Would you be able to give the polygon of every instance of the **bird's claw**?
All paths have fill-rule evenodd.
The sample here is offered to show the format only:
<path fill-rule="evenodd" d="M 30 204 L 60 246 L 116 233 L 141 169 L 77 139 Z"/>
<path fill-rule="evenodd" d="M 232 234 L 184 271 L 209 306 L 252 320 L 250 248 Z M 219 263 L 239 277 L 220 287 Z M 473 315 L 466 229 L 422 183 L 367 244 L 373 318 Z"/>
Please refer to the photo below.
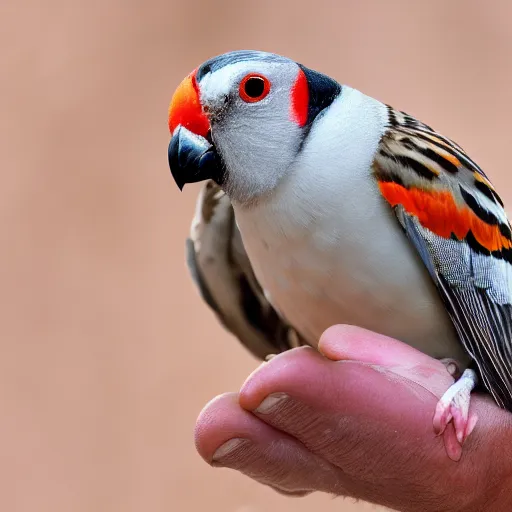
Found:
<path fill-rule="evenodd" d="M 470 369 L 466 369 L 460 378 L 446 391 L 437 404 L 433 420 L 433 425 L 435 433 L 439 435 L 444 433 L 449 423 L 453 422 L 456 438 L 459 445 L 462 446 L 465 441 L 475 427 L 478 417 L 474 414 L 470 414 L 469 409 L 471 393 L 476 383 L 477 379 L 475 372 Z"/>

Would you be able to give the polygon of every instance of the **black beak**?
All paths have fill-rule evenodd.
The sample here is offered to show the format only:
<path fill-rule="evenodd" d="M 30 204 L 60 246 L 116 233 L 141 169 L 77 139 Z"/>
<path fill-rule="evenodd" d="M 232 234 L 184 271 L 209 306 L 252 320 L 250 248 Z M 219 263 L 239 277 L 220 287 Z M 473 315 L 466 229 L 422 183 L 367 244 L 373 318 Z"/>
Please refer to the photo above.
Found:
<path fill-rule="evenodd" d="M 205 138 L 197 135 L 182 126 L 179 126 L 171 139 L 168 149 L 168 159 L 171 173 L 179 189 L 182 190 L 185 184 L 198 182 L 211 179 L 220 185 L 224 174 L 221 160 L 216 150 L 214 145 Z"/>

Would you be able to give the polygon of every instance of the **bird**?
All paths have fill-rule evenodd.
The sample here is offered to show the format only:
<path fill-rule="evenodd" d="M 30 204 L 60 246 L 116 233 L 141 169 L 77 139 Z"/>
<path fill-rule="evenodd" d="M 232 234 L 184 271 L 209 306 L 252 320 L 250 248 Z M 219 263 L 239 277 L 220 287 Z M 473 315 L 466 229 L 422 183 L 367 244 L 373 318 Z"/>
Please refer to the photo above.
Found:
<path fill-rule="evenodd" d="M 238 50 L 211 57 L 187 75 L 175 90 L 168 109 L 169 144 L 168 161 L 173 178 L 180 191 L 186 184 L 202 182 L 186 247 L 188 267 L 202 297 L 226 329 L 260 360 L 304 344 L 315 348 L 322 333 L 334 324 L 351 324 L 393 337 L 443 362 L 455 378 L 433 410 L 433 429 L 440 436 L 451 422 L 461 447 L 475 426 L 477 418 L 470 413 L 471 393 L 480 389 L 491 395 L 498 406 L 512 412 L 512 231 L 503 202 L 485 173 L 460 145 L 419 120 L 303 64 L 277 54 L 254 50 Z"/>

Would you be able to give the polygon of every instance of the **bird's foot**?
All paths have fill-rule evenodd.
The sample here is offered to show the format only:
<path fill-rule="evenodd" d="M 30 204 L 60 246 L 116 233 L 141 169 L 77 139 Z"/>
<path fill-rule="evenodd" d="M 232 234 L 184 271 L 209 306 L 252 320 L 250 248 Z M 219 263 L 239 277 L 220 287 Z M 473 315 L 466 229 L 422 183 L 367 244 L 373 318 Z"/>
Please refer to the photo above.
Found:
<path fill-rule="evenodd" d="M 455 430 L 456 439 L 460 447 L 471 433 L 475 426 L 477 421 L 477 416 L 473 414 L 469 415 L 469 409 L 471 392 L 477 383 L 477 377 L 475 372 L 470 369 L 466 369 L 458 380 L 446 391 L 437 404 L 433 422 L 434 429 L 437 435 L 442 435 L 449 423 L 452 422 Z M 447 453 L 451 458 L 460 459 L 460 453 L 454 454 Z M 455 447 L 453 451 L 460 452 L 460 448 Z M 448 363 L 447 367 L 448 371 L 453 375 L 451 370 Z M 447 451 L 452 451 L 450 450 L 447 445 Z"/>

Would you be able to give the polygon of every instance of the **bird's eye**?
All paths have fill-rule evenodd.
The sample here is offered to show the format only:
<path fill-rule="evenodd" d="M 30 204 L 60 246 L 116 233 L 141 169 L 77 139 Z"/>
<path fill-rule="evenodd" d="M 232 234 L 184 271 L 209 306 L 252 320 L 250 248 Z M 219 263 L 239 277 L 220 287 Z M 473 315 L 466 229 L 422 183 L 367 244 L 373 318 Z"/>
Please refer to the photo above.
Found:
<path fill-rule="evenodd" d="M 262 75 L 254 74 L 249 74 L 242 79 L 239 89 L 240 96 L 243 101 L 250 103 L 258 102 L 259 101 L 266 97 L 270 90 L 270 83 L 268 79 Z"/>

